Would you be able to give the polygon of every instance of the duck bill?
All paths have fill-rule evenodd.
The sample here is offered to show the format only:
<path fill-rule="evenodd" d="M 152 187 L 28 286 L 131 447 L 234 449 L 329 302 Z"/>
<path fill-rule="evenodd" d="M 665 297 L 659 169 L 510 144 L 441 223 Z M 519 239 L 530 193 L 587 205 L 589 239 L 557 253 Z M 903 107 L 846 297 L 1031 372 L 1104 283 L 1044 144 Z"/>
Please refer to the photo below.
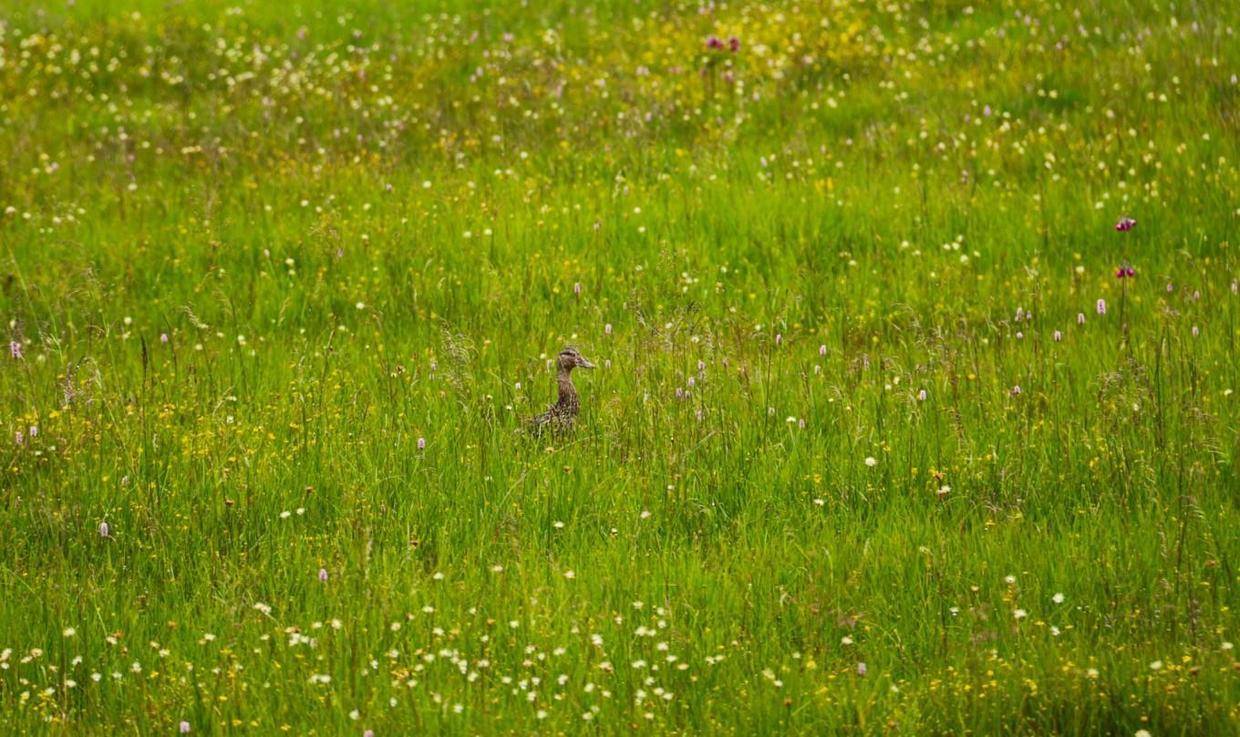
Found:
<path fill-rule="evenodd" d="M 578 366 L 588 369 L 595 369 L 596 365 L 591 362 L 587 359 L 581 356 Z"/>

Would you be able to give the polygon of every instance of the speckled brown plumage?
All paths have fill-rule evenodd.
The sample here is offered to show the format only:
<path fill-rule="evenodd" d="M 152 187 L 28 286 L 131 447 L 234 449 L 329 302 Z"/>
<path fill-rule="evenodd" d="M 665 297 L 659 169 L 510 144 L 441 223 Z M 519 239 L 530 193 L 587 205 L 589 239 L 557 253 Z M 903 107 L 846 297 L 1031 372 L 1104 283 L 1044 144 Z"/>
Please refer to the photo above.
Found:
<path fill-rule="evenodd" d="M 572 429 L 580 408 L 579 396 L 571 379 L 572 370 L 577 367 L 592 369 L 596 366 L 581 355 L 575 348 L 567 347 L 557 356 L 557 382 L 558 394 L 556 403 L 545 412 L 531 419 L 530 423 L 532 430 L 538 433 L 548 430 L 555 432 L 567 431 Z"/>

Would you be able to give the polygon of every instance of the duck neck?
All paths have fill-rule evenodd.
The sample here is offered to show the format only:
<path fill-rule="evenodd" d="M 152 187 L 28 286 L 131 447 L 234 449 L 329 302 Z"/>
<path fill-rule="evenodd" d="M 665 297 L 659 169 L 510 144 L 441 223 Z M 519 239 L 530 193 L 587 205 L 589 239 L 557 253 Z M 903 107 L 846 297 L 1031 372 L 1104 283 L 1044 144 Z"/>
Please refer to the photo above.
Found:
<path fill-rule="evenodd" d="M 571 379 L 571 368 L 560 368 L 557 375 L 558 393 L 558 404 L 561 406 L 575 406 L 577 403 L 577 393 Z"/>

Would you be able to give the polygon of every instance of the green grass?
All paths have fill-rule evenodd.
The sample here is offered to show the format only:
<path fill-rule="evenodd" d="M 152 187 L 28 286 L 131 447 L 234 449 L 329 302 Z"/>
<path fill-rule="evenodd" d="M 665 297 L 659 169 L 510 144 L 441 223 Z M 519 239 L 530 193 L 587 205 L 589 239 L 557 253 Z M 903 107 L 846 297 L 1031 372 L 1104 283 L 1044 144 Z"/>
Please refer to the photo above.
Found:
<path fill-rule="evenodd" d="M 707 11 L 690 2 L 380 3 L 89 0 L 41 7 L 3 0 L 0 4 L 0 309 L 11 345 L 0 362 L 0 732 L 50 734 L 225 734 L 815 734 L 1226 735 L 1240 732 L 1237 638 L 1240 270 L 1234 243 L 1240 218 L 1240 11 L 1226 3 L 1089 2 L 721 4 Z M 555 396 L 549 358 L 571 343 L 601 367 L 576 378 L 584 409 L 572 437 L 533 439 L 520 428 Z M 706 49 L 710 35 L 741 40 L 738 53 Z"/>

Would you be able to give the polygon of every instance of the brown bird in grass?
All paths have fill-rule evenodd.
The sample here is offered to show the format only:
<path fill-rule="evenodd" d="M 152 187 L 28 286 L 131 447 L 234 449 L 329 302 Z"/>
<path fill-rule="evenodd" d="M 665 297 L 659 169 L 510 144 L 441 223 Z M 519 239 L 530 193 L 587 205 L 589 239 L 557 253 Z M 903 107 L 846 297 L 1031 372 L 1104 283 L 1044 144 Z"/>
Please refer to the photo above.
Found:
<path fill-rule="evenodd" d="M 545 412 L 530 419 L 530 427 L 536 434 L 548 430 L 560 432 L 571 430 L 580 408 L 579 396 L 571 379 L 571 373 L 574 368 L 594 369 L 595 365 L 581 355 L 576 348 L 566 347 L 557 355 L 557 375 L 558 397 L 556 403 Z"/>

